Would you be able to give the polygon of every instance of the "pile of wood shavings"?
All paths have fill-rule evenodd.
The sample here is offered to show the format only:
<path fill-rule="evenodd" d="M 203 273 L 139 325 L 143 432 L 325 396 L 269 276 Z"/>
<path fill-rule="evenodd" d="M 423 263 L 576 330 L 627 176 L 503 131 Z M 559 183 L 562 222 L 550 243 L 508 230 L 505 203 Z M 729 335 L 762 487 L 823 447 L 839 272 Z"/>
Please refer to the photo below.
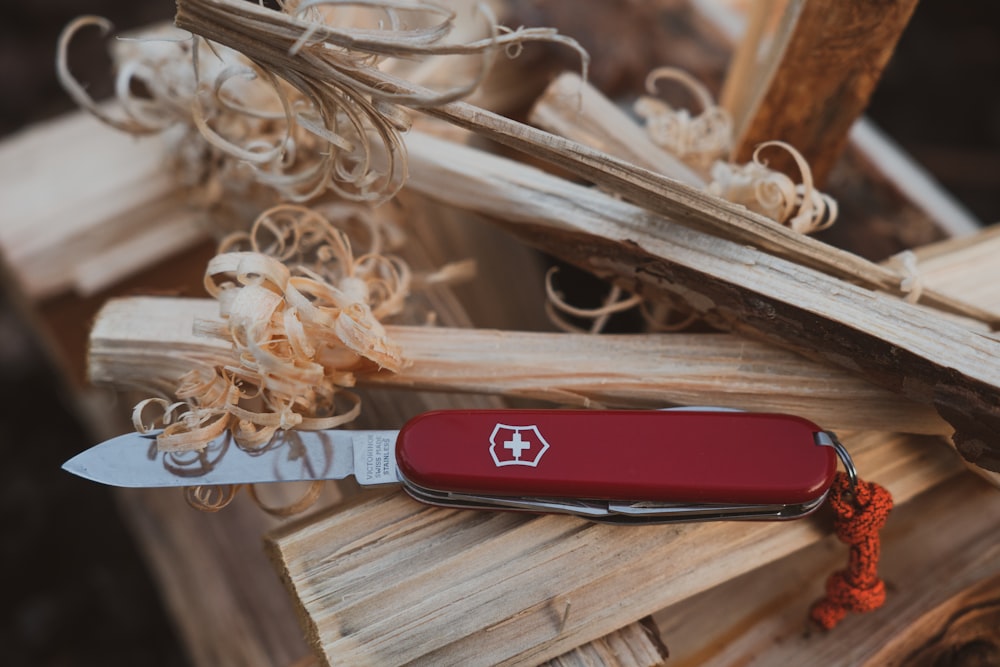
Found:
<path fill-rule="evenodd" d="M 404 106 L 432 108 L 470 95 L 482 82 L 499 53 L 515 56 L 524 43 L 536 41 L 562 42 L 578 51 L 586 69 L 586 55 L 576 42 L 544 27 L 512 30 L 499 26 L 485 4 L 468 1 L 454 4 L 476 15 L 485 38 L 454 39 L 456 11 L 425 1 L 374 0 L 363 4 L 316 0 L 279 2 L 279 12 L 239 0 L 186 3 L 185 8 L 192 16 L 223 17 L 232 34 L 241 34 L 241 28 L 267 31 L 270 40 L 248 39 L 244 51 L 254 58 L 186 32 L 165 28 L 117 42 L 112 54 L 116 69 L 116 109 L 97 104 L 70 72 L 67 55 L 70 42 L 81 29 L 94 25 L 107 34 L 112 25 L 100 17 L 84 16 L 67 26 L 60 39 L 57 70 L 63 86 L 79 105 L 113 127 L 134 134 L 169 133 L 174 141 L 182 179 L 199 187 L 207 204 L 237 193 L 244 197 L 257 183 L 276 193 L 280 201 L 305 202 L 331 192 L 343 199 L 379 203 L 394 197 L 406 179 L 406 159 L 401 134 L 410 124 Z M 391 93 L 395 78 L 381 70 L 387 62 L 412 61 L 436 57 L 478 57 L 477 73 L 443 91 L 424 90 L 416 96 Z M 289 62 L 308 63 L 324 72 L 312 80 L 298 75 Z"/>
<path fill-rule="evenodd" d="M 727 161 L 726 156 L 733 146 L 733 127 L 729 114 L 715 103 L 710 93 L 702 84 L 685 72 L 665 66 L 651 71 L 646 80 L 647 93 L 655 94 L 659 81 L 670 81 L 679 84 L 696 99 L 702 111 L 694 116 L 687 109 L 673 107 L 661 100 L 648 96 L 639 97 L 634 107 L 636 114 L 645 119 L 647 133 L 652 141 L 662 149 L 673 154 L 698 172 L 708 172 L 710 179 L 706 190 L 710 193 L 764 215 L 801 233 L 808 234 L 826 229 L 836 221 L 838 210 L 836 202 L 833 198 L 815 189 L 809 164 L 793 146 L 781 141 L 766 142 L 756 148 L 751 162 L 741 165 Z M 759 154 L 768 147 L 777 147 L 789 152 L 800 170 L 801 182 L 796 184 L 789 176 L 769 168 Z"/>
<path fill-rule="evenodd" d="M 239 364 L 192 370 L 182 379 L 175 404 L 156 397 L 139 403 L 132 414 L 137 431 L 146 432 L 155 425 L 164 427 L 156 440 L 160 451 L 181 452 L 201 449 L 228 429 L 239 446 L 249 450 L 265 446 L 279 429 L 319 430 L 337 427 L 356 418 L 361 402 L 351 391 L 356 369 L 375 366 L 397 372 L 403 364 L 399 348 L 388 338 L 381 321 L 401 311 L 411 283 L 410 271 L 400 259 L 382 252 L 384 234 L 361 209 L 342 216 L 341 225 L 350 223 L 366 226 L 372 243 L 364 254 L 354 254 L 346 232 L 315 211 L 296 205 L 284 205 L 263 213 L 249 232 L 230 237 L 207 268 L 205 282 L 209 293 L 219 301 L 223 323 L 196 323 L 196 333 L 232 341 Z M 153 426 L 143 423 L 144 413 L 156 406 L 162 412 Z"/>
<path fill-rule="evenodd" d="M 728 151 L 732 136 L 732 122 L 727 112 L 715 104 L 710 93 L 701 83 L 684 71 L 668 67 L 661 67 L 650 72 L 646 79 L 646 89 L 649 94 L 638 99 L 634 106 L 635 113 L 646 121 L 646 131 L 654 143 L 694 167 L 705 167 Z M 679 84 L 697 100 L 702 111 L 694 116 L 686 109 L 673 107 L 660 99 L 651 96 L 657 93 L 657 84 L 662 80 L 671 81 Z"/>

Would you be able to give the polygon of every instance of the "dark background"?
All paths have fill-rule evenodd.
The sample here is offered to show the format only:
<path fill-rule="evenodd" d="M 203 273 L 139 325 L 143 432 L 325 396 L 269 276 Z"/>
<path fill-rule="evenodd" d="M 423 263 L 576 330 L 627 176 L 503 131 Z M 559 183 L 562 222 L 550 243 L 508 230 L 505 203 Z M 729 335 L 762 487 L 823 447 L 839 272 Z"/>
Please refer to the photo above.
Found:
<path fill-rule="evenodd" d="M 90 444 L 83 427 L 74 414 L 69 395 L 30 322 L 29 311 L 8 288 L 0 292 L 0 517 L 4 534 L 0 543 L 0 662 L 6 665 L 183 665 L 188 664 L 148 575 L 106 489 L 68 476 L 58 468 L 62 461 Z M 985 223 L 1000 221 L 1000 4 L 994 0 L 964 1 L 922 0 L 874 97 L 868 114 Z M 55 41 L 60 28 L 83 11 L 112 18 L 118 31 L 172 16 L 172 2 L 50 1 L 7 3 L 0 26 L 0 136 L 73 108 L 53 76 Z M 91 42 L 81 39 L 80 54 L 73 52 L 73 70 L 98 97 L 108 92 L 107 63 L 95 30 Z"/>

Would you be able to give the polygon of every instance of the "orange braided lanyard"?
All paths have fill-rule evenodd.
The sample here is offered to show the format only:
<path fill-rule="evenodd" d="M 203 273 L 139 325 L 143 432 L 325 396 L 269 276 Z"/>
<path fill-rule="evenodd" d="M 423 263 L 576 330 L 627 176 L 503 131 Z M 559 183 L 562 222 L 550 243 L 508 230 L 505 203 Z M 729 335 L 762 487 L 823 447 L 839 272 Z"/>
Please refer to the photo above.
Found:
<path fill-rule="evenodd" d="M 841 541 L 849 545 L 848 567 L 832 574 L 826 582 L 826 595 L 812 606 L 810 618 L 825 630 L 833 629 L 849 612 L 862 613 L 878 609 L 885 601 L 885 584 L 877 575 L 877 567 L 881 549 L 879 533 L 893 505 L 891 496 L 887 490 L 878 484 L 857 480 L 853 485 L 851 479 L 845 472 L 838 472 L 830 492 L 829 501 L 835 513 L 835 531 Z"/>

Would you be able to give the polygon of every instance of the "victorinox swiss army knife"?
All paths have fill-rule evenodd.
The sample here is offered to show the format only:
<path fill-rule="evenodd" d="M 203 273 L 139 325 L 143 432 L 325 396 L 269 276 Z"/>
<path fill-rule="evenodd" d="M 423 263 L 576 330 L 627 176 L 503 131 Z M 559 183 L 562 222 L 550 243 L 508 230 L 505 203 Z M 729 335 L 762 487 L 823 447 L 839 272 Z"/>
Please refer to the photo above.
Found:
<path fill-rule="evenodd" d="M 132 433 L 103 442 L 68 461 L 63 468 L 88 479 L 117 486 L 154 487 L 339 479 L 353 474 L 361 485 L 400 483 L 412 497 L 427 504 L 461 508 L 566 513 L 608 523 L 637 524 L 718 519 L 791 519 L 807 514 L 821 505 L 832 483 L 840 457 L 853 479 L 854 470 L 846 451 L 833 434 L 795 416 L 688 408 L 682 411 L 452 410 L 423 413 L 397 430 L 286 431 L 259 450 L 247 451 L 235 445 L 229 436 L 220 436 L 200 452 L 159 453 L 152 435 Z"/>

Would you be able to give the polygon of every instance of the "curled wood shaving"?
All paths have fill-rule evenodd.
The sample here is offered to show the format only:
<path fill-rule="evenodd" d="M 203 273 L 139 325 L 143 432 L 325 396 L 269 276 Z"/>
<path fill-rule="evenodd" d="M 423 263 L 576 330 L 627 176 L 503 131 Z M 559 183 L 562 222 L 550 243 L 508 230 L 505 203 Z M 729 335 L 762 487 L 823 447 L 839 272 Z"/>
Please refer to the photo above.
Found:
<path fill-rule="evenodd" d="M 656 94 L 658 81 L 667 80 L 681 84 L 698 102 L 702 112 L 696 116 L 683 109 L 676 109 L 656 98 L 641 96 L 635 105 L 636 114 L 646 119 L 646 130 L 652 141 L 698 170 L 710 168 L 711 181 L 707 187 L 708 192 L 758 212 L 801 233 L 812 233 L 827 228 L 835 222 L 838 213 L 836 201 L 813 187 L 811 169 L 799 152 L 786 143 L 778 141 L 765 142 L 756 148 L 751 163 L 736 165 L 718 158 L 731 149 L 733 126 L 727 111 L 716 105 L 707 89 L 693 77 L 681 70 L 666 67 L 654 70 L 647 76 L 646 89 L 651 94 Z M 802 182 L 797 184 L 785 174 L 768 169 L 760 155 L 763 150 L 773 146 L 780 147 L 791 154 L 801 174 Z"/>
<path fill-rule="evenodd" d="M 707 187 L 708 192 L 758 212 L 801 233 L 812 233 L 827 228 L 835 222 L 838 212 L 837 201 L 813 187 L 812 175 L 808 164 L 798 151 L 788 144 L 780 141 L 771 141 L 762 144 L 756 148 L 751 162 L 741 166 L 719 161 L 715 162 L 711 171 L 712 180 Z M 780 148 L 791 154 L 800 171 L 802 182 L 797 184 L 785 174 L 769 169 L 760 156 L 763 150 L 771 146 Z"/>
<path fill-rule="evenodd" d="M 101 17 L 85 16 L 67 25 L 59 41 L 58 73 L 64 87 L 80 106 L 112 126 L 132 134 L 172 133 L 186 180 L 200 186 L 210 203 L 260 184 L 289 201 L 304 202 L 331 191 L 348 200 L 380 202 L 392 197 L 405 181 L 406 161 L 401 135 L 410 125 L 404 106 L 423 107 L 442 105 L 468 95 L 479 86 L 499 52 L 514 56 L 524 44 L 534 41 L 563 42 L 587 56 L 575 42 L 547 28 L 515 29 L 499 27 L 485 3 L 474 4 L 488 38 L 450 42 L 457 16 L 451 9 L 421 0 L 367 0 L 361 3 L 338 0 L 281 1 L 277 11 L 240 0 L 205 0 L 180 3 L 177 10 L 195 21 L 223 23 L 243 53 L 186 33 L 145 35 L 115 50 L 117 109 L 113 111 L 96 103 L 69 71 L 67 51 L 72 38 L 82 29 L 94 25 L 107 34 L 112 25 Z M 477 74 L 442 91 L 426 90 L 418 95 L 393 95 L 386 88 L 395 79 L 378 69 L 387 58 L 418 59 L 460 56 L 480 58 Z M 304 76 L 303 69 L 316 72 L 316 76 Z"/>
<path fill-rule="evenodd" d="M 289 517 L 301 513 L 314 505 L 319 498 L 325 485 L 323 481 L 313 481 L 308 483 L 305 490 L 299 498 L 292 502 L 282 505 L 272 505 L 267 503 L 261 498 L 256 484 L 248 485 L 248 492 L 255 503 L 268 514 L 281 518 Z"/>
<path fill-rule="evenodd" d="M 662 333 L 682 331 L 690 327 L 701 319 L 701 315 L 686 303 L 679 304 L 671 300 L 666 300 L 662 295 L 656 302 L 652 303 L 644 300 L 640 311 L 647 326 L 647 330 L 651 332 Z"/>
<path fill-rule="evenodd" d="M 612 286 L 601 307 L 586 309 L 573 306 L 566 301 L 563 295 L 556 290 L 552 281 L 553 276 L 558 272 L 558 267 L 553 267 L 546 273 L 545 282 L 545 289 L 547 298 L 545 309 L 550 321 L 558 328 L 564 331 L 574 333 L 601 333 L 611 315 L 629 310 L 641 303 L 642 299 L 636 295 L 620 300 L 622 290 L 616 286 Z M 582 319 L 592 320 L 591 326 L 585 330 L 570 323 L 563 318 L 563 314 Z"/>
<path fill-rule="evenodd" d="M 887 265 L 895 269 L 903 276 L 900 283 L 900 289 L 905 295 L 904 299 L 910 303 L 918 303 L 925 287 L 925 276 L 919 271 L 917 255 L 910 250 L 906 250 L 889 257 L 886 261 Z"/>
<path fill-rule="evenodd" d="M 659 82 L 665 80 L 678 83 L 694 97 L 701 108 L 701 112 L 694 116 L 686 109 L 676 109 L 662 100 L 648 96 L 639 97 L 634 106 L 635 113 L 646 120 L 646 131 L 654 143 L 697 168 L 705 168 L 714 160 L 729 150 L 732 134 L 732 122 L 727 112 L 716 104 L 707 89 L 699 82 L 684 71 L 668 67 L 661 67 L 650 72 L 646 80 L 646 89 L 649 95 L 656 95 Z"/>
<path fill-rule="evenodd" d="M 362 211 L 351 217 L 341 208 L 341 226 L 366 228 L 369 234 L 367 253 L 355 254 L 346 233 L 316 211 L 296 205 L 283 205 L 263 213 L 248 232 L 234 234 L 222 243 L 220 253 L 209 262 L 204 280 L 207 291 L 219 301 L 223 323 L 196 322 L 196 333 L 231 341 L 238 363 L 220 367 L 198 367 L 183 376 L 175 404 L 155 397 L 136 405 L 132 422 L 141 433 L 159 425 L 158 448 L 166 452 L 204 451 L 208 443 L 228 429 L 239 447 L 255 449 L 265 446 L 278 430 L 296 429 L 313 430 L 335 428 L 356 418 L 361 401 L 347 389 L 354 385 L 354 370 L 368 364 L 396 372 L 404 365 L 399 348 L 387 336 L 381 321 L 401 311 L 411 283 L 410 270 L 400 259 L 383 253 L 384 235 Z M 160 414 L 152 425 L 145 422 L 143 413 L 154 406 Z"/>
<path fill-rule="evenodd" d="M 228 485 L 196 486 L 184 487 L 184 498 L 191 507 L 207 512 L 216 512 L 228 506 L 234 499 L 242 487 L 242 485 Z"/>
<path fill-rule="evenodd" d="M 572 333 L 599 333 L 603 331 L 612 315 L 638 307 L 649 331 L 658 332 L 679 331 L 687 328 L 699 319 L 699 314 L 690 308 L 683 308 L 661 299 L 652 305 L 639 295 L 632 295 L 622 299 L 622 289 L 617 286 L 612 286 L 602 305 L 595 308 L 580 308 L 568 303 L 563 294 L 554 288 L 553 277 L 558 271 L 558 267 L 553 267 L 546 273 L 545 282 L 546 301 L 544 305 L 546 313 L 552 323 L 561 330 Z M 586 329 L 576 326 L 565 319 L 564 315 L 584 320 L 591 320 L 591 325 Z M 677 321 L 672 320 L 677 313 L 681 316 Z"/>

